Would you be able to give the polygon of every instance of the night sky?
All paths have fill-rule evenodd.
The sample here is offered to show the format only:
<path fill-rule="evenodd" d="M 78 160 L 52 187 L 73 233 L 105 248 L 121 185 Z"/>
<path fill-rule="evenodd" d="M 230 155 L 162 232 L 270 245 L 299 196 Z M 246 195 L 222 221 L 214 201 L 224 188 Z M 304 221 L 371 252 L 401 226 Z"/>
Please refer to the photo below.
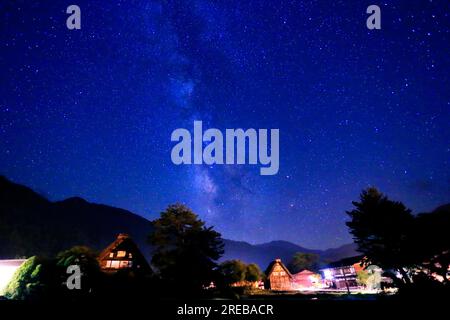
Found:
<path fill-rule="evenodd" d="M 275 240 L 288 240 L 312 249 L 333 247 L 352 241 L 345 226 L 346 214 L 362 189 L 374 185 L 391 198 L 402 201 L 416 213 L 450 202 L 450 37 L 449 1 L 293 1 L 231 0 L 209 1 L 8 1 L 0 3 L 0 173 L 18 183 L 26 184 L 53 201 L 77 195 L 90 201 L 124 208 L 150 219 L 155 219 L 168 204 L 184 202 L 227 238 L 257 243 Z M 280 170 L 276 176 L 260 176 L 259 165 L 195 165 L 175 166 L 171 161 L 171 132 L 178 128 L 193 129 L 193 120 L 202 120 L 204 128 L 280 128 Z M 366 29 L 366 7 L 375 3 L 381 7 L 382 30 Z M 81 7 L 81 30 L 67 30 L 65 9 L 72 3 Z"/>

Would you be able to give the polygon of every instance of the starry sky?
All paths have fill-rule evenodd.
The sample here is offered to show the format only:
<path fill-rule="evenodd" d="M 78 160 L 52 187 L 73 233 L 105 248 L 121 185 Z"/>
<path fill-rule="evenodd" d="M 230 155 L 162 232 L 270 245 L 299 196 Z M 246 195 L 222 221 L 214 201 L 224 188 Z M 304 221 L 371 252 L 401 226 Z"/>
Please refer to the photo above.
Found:
<path fill-rule="evenodd" d="M 224 0 L 148 1 L 7 1 L 0 2 L 0 173 L 18 183 L 26 184 L 53 201 L 77 195 L 90 201 L 124 208 L 150 219 L 156 218 L 169 203 L 184 202 L 226 238 L 258 243 L 274 240 L 287 240 L 311 248 L 334 247 L 352 241 L 345 226 L 346 214 L 364 187 L 375 186 L 392 198 L 403 202 L 415 212 L 427 211 L 450 201 L 450 78 L 449 1 L 299 1 Z M 174 165 L 171 161 L 171 132 L 178 128 L 193 129 L 193 120 L 202 120 L 204 128 L 280 128 L 280 169 L 276 176 L 261 176 L 257 165 Z M 377 3 L 381 8 L 382 30 L 366 29 L 366 7 Z M 76 3 L 81 9 L 81 30 L 67 30 L 66 25 L 66 7 Z"/>

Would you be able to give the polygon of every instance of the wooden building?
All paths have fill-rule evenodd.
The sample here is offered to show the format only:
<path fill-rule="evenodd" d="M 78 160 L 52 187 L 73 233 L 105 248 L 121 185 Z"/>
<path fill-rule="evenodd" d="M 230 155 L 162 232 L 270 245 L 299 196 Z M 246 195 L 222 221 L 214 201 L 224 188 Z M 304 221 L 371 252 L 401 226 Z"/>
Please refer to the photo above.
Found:
<path fill-rule="evenodd" d="M 292 283 L 293 289 L 298 290 L 306 289 L 321 288 L 322 284 L 321 275 L 317 273 L 315 273 L 309 270 L 306 269 L 292 275 Z"/>
<path fill-rule="evenodd" d="M 363 270 L 362 263 L 363 256 L 356 256 L 347 258 L 328 264 L 325 268 L 321 269 L 325 280 L 328 285 L 333 288 L 338 289 L 349 289 L 358 287 L 357 278 L 357 272 Z"/>
<path fill-rule="evenodd" d="M 276 259 L 270 263 L 266 271 L 266 276 L 267 278 L 266 283 L 266 287 L 271 290 L 278 291 L 285 291 L 292 290 L 292 275 L 286 267 L 281 261 L 281 259 Z"/>
<path fill-rule="evenodd" d="M 104 250 L 101 253 L 98 258 L 101 269 L 107 272 L 115 272 L 119 270 L 126 270 L 139 271 L 145 273 L 151 273 L 152 271 L 148 263 L 132 239 L 126 234 L 119 234 L 116 240 L 112 243 Z"/>

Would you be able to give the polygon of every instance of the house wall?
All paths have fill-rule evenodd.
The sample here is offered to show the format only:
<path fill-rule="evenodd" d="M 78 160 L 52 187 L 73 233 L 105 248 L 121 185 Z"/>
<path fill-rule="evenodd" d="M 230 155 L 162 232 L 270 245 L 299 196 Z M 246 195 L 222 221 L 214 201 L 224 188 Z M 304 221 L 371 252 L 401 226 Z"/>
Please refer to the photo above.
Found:
<path fill-rule="evenodd" d="M 343 289 L 347 288 L 347 283 L 350 289 L 358 286 L 356 279 L 357 275 L 357 271 L 362 270 L 362 267 L 357 262 L 356 264 L 348 266 L 332 268 L 326 269 L 331 277 L 326 280 L 327 283 L 337 289 Z"/>
<path fill-rule="evenodd" d="M 291 280 L 290 276 L 286 272 L 281 266 L 280 264 L 276 264 L 273 269 L 269 277 L 270 289 L 279 291 L 292 290 Z"/>

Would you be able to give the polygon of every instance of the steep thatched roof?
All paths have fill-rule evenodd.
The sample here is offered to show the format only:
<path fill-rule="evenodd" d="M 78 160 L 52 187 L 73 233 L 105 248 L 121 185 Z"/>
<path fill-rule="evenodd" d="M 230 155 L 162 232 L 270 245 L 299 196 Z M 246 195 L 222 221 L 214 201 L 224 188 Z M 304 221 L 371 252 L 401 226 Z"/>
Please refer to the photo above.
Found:
<path fill-rule="evenodd" d="M 123 233 L 118 235 L 114 242 L 113 242 L 105 249 L 99 254 L 98 260 L 100 263 L 107 260 L 111 259 L 118 260 L 130 260 L 130 257 L 117 257 L 111 258 L 109 257 L 110 253 L 115 251 L 122 250 L 132 254 L 133 268 L 137 267 L 142 269 L 145 271 L 152 271 L 147 261 L 137 246 L 134 242 L 129 235 Z"/>
<path fill-rule="evenodd" d="M 276 259 L 270 263 L 265 272 L 266 276 L 269 276 L 272 272 L 275 266 L 278 265 L 284 270 L 289 277 L 292 277 L 292 275 L 287 268 L 281 261 L 281 259 Z"/>
<path fill-rule="evenodd" d="M 125 241 L 132 241 L 128 234 L 120 233 L 117 237 L 111 244 L 100 253 L 98 260 L 101 261 L 105 260 L 109 256 L 110 252 L 114 251 L 120 245 Z M 136 248 L 137 250 L 137 246 L 135 244 Z"/>

